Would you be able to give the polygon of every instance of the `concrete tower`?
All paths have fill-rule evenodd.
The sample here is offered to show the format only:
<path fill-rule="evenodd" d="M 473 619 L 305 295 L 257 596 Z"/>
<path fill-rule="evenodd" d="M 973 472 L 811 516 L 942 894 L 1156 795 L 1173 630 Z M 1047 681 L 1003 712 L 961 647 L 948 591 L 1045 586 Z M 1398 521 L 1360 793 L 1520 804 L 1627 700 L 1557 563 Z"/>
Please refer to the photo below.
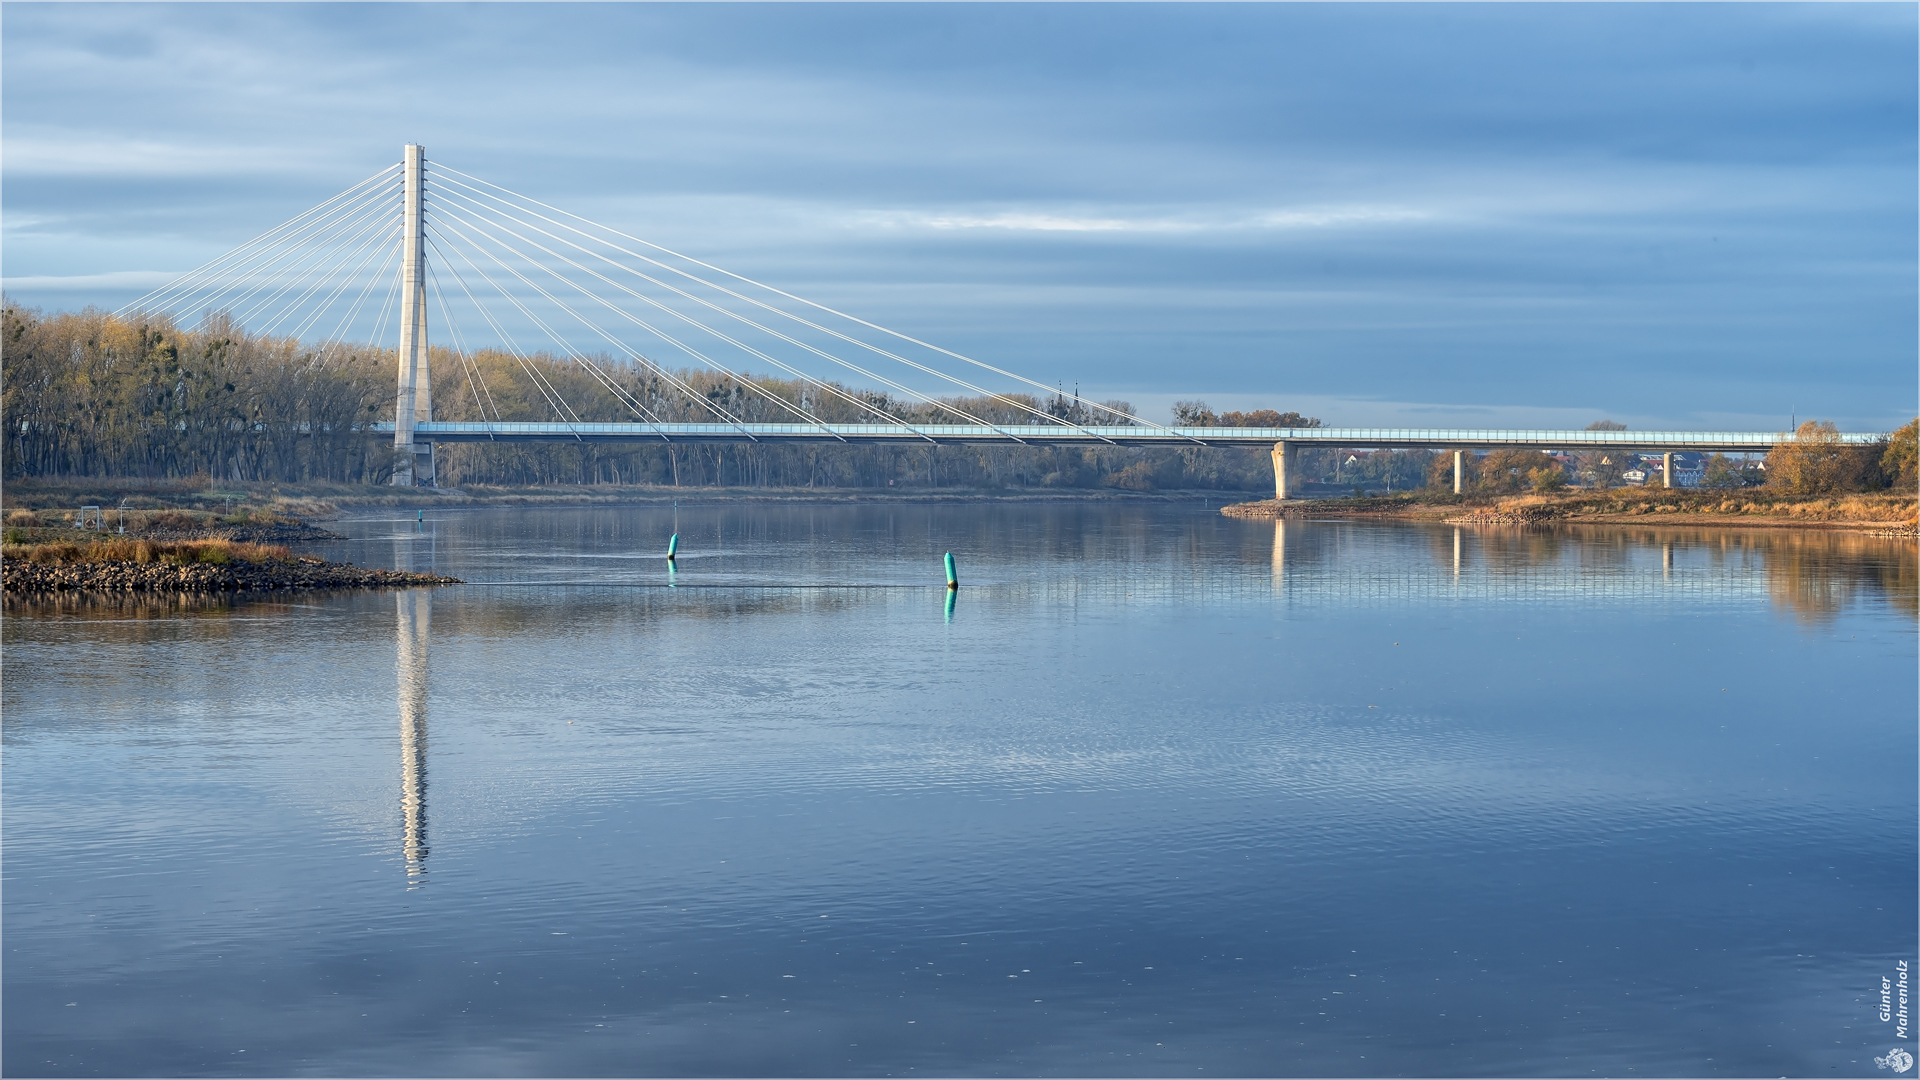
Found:
<path fill-rule="evenodd" d="M 411 143 L 403 148 L 403 219 L 400 328 L 395 434 L 396 465 L 392 482 L 397 485 L 435 485 L 432 443 L 415 441 L 414 424 L 432 420 L 425 295 L 424 180 L 424 148 Z"/>

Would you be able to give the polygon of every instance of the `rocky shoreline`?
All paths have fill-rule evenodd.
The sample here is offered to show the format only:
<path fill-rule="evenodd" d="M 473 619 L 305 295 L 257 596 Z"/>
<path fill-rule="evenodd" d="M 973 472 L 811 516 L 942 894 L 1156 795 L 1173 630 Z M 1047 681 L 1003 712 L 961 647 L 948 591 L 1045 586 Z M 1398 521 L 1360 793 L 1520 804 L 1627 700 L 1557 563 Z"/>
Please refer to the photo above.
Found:
<path fill-rule="evenodd" d="M 290 562 L 211 564 L 108 561 L 58 565 L 11 559 L 0 562 L 0 574 L 6 594 L 74 592 L 139 593 L 213 593 L 258 592 L 293 589 L 380 588 L 459 584 L 461 580 L 447 576 L 363 568 L 306 558 Z"/>

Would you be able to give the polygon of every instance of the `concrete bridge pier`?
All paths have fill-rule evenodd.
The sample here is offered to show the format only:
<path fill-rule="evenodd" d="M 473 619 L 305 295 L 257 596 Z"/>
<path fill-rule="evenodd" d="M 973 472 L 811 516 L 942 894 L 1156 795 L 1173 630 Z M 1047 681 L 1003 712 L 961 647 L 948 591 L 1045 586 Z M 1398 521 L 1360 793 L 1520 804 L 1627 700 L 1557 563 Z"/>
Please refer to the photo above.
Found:
<path fill-rule="evenodd" d="M 1284 441 L 1276 443 L 1272 452 L 1272 456 L 1275 474 L 1275 500 L 1285 500 L 1289 498 L 1289 472 L 1297 466 L 1298 447 L 1294 444 Z"/>
<path fill-rule="evenodd" d="M 1464 468 L 1463 457 L 1464 451 L 1457 450 L 1453 452 L 1453 493 L 1457 495 L 1463 493 L 1463 476 Z"/>
<path fill-rule="evenodd" d="M 1666 451 L 1663 455 L 1663 488 L 1673 488 L 1674 453 Z"/>

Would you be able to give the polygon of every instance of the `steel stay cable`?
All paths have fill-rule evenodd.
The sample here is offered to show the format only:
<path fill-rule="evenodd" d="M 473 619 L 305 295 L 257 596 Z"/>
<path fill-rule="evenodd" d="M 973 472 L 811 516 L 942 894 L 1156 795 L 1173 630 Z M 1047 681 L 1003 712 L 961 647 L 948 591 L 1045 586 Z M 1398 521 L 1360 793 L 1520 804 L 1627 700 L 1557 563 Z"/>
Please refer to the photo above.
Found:
<path fill-rule="evenodd" d="M 487 403 L 491 402 L 490 389 L 487 395 L 487 401 L 483 402 L 475 380 L 477 364 L 468 357 L 464 341 L 437 279 L 437 274 L 429 263 L 427 270 L 428 283 L 435 297 L 439 302 L 443 318 L 446 322 L 476 406 L 484 422 L 487 422 Z M 492 441 L 492 423 L 488 422 L 488 438 Z M 494 410 L 494 420 L 499 421 L 497 406 Z M 483 385 L 485 381 L 483 374 L 478 381 Z"/>
<path fill-rule="evenodd" d="M 1019 442 L 1025 442 L 989 421 L 817 348 L 662 281 L 601 254 L 492 207 L 485 207 L 458 192 L 443 192 L 473 206 L 472 212 L 490 213 L 523 226 L 682 297 L 709 308 L 788 343 L 840 365 L 939 409 L 944 409 Z M 526 242 L 609 285 L 690 324 L 801 379 L 897 425 L 908 427 L 924 438 L 932 439 L 905 421 L 829 382 L 810 375 L 648 296 L 622 284 L 536 242 Z M 627 313 L 597 297 L 601 303 L 632 319 Z"/>
<path fill-rule="evenodd" d="M 653 416 L 652 410 L 648 409 L 643 405 L 629 392 L 601 372 L 597 364 L 581 354 L 549 327 L 516 300 L 476 266 L 476 271 L 488 278 L 489 283 L 494 285 L 503 295 L 546 332 L 580 363 L 587 367 L 590 372 L 619 399 L 628 404 L 630 409 L 636 410 L 645 415 Z M 615 338 L 570 310 L 542 290 L 542 294 L 587 326 L 603 337 L 612 341 L 634 358 L 643 369 L 652 371 L 691 398 L 700 401 L 703 397 L 669 371 L 641 353 Z M 497 256 L 469 238 L 462 232 L 461 237 L 487 254 L 487 256 L 523 281 L 527 280 Z M 728 413 L 709 402 L 711 407 L 734 420 L 737 427 L 739 422 Z M 439 227 L 430 218 L 428 226 L 439 233 Z M 451 219 L 450 224 L 456 225 L 461 219 Z M 658 431 L 664 440 L 668 438 L 663 431 Z M 538 290 L 538 286 L 534 286 L 531 282 L 526 282 L 532 287 Z M 462 257 L 467 258 L 466 253 L 462 251 Z"/>
<path fill-rule="evenodd" d="M 602 371 L 598 364 L 585 356 L 580 350 L 575 349 L 562 337 L 554 330 L 525 307 L 515 298 L 501 289 L 502 294 L 507 296 L 508 300 L 517 307 L 560 345 L 580 366 L 584 366 L 594 378 L 618 400 L 632 411 L 644 418 L 652 416 L 651 411 L 646 409 L 634 396 L 609 375 Z M 640 361 L 646 362 L 646 358 L 617 340 L 612 338 L 595 326 L 569 310 L 568 314 L 574 314 L 575 318 L 586 324 L 589 328 L 614 341 Z M 490 252 L 486 252 L 484 248 L 479 248 L 497 263 L 501 261 Z M 657 421 L 652 421 L 659 434 L 666 438 L 664 431 L 658 431 L 659 426 Z M 430 223 L 429 227 L 439 233 L 439 225 Z M 501 263 L 510 271 L 519 276 L 511 267 Z M 578 420 L 577 410 L 574 414 Z M 555 388 L 556 395 L 559 389 Z M 495 288 L 500 288 L 496 283 Z M 563 310 L 567 310 L 562 304 Z M 488 282 L 492 283 L 490 277 Z M 466 257 L 463 251 L 462 256 Z"/>
<path fill-rule="evenodd" d="M 704 402 L 707 407 L 723 415 L 751 441 L 759 441 L 751 432 L 747 430 L 745 424 L 730 412 L 708 398 L 696 393 L 676 379 L 669 373 L 623 341 L 598 326 L 549 293 L 489 250 L 468 238 L 462 233 L 458 234 L 469 242 L 508 272 L 553 304 L 595 333 L 610 342 L 642 363 L 651 365 L 664 376 L 686 392 L 695 400 Z M 509 300 L 560 344 L 565 351 L 587 366 L 598 375 L 598 367 L 591 361 L 586 359 L 568 343 L 516 299 L 501 289 L 502 294 L 508 296 Z M 735 383 L 751 389 L 760 389 L 762 393 L 767 393 L 762 389 L 735 376 Z M 443 215 L 438 219 L 444 223 L 448 223 L 458 231 L 457 224 L 460 219 L 454 219 L 449 223 L 449 219 Z M 693 355 L 700 358 L 700 353 L 685 346 L 680 346 Z M 662 334 L 663 339 L 673 343 L 673 339 Z M 515 254 L 520 255 L 509 246 L 502 244 Z M 714 367 L 724 369 L 716 363 L 709 362 Z M 439 224 L 432 226 L 438 232 Z"/>
<path fill-rule="evenodd" d="M 688 386 L 622 340 L 599 327 L 492 253 L 488 255 L 530 288 L 593 331 L 643 363 L 649 364 L 694 399 L 727 416 L 750 441 L 759 441 L 737 418 Z M 655 327 L 615 307 L 615 311 L 700 361 L 724 374 L 737 385 L 756 392 L 812 423 L 825 429 L 836 438 L 843 438 L 815 417 Z M 465 217 L 452 217 L 453 222 L 465 223 L 519 258 L 604 304 L 604 300 L 495 237 Z M 442 208 L 443 221 L 447 219 Z"/>
<path fill-rule="evenodd" d="M 622 403 L 626 404 L 658 429 L 662 421 L 660 417 L 630 393 L 616 385 L 608 387 Z M 490 388 L 487 395 L 491 401 Z M 481 381 L 484 386 L 485 381 L 482 375 Z M 445 303 L 443 298 L 442 303 L 444 312 Z M 437 279 L 434 286 L 438 290 Z M 449 322 L 451 327 L 451 318 L 449 314 Z"/>
<path fill-rule="evenodd" d="M 360 221 L 355 231 L 333 246 L 332 250 L 336 252 L 357 240 L 366 237 L 347 257 L 312 276 L 313 284 L 303 293 L 285 305 L 270 323 L 260 329 L 260 333 L 267 334 L 297 311 L 302 310 L 307 301 L 317 292 L 324 288 L 339 275 L 339 266 L 358 257 L 381 238 L 382 215 L 370 214 Z M 350 277 L 335 291 L 329 302 L 352 283 Z M 241 318 L 243 322 L 249 321 L 252 317 L 251 313 Z M 256 306 L 256 310 L 265 305 L 270 300 Z M 311 321 L 314 315 L 309 315 L 305 321 Z M 298 337 L 298 330 L 292 336 Z"/>
<path fill-rule="evenodd" d="M 1051 421 L 1059 419 L 1041 411 L 947 374 L 822 326 L 761 302 L 638 253 L 629 250 L 575 228 L 520 207 L 512 207 L 517 211 L 522 212 L 578 234 L 600 244 L 685 277 L 722 293 L 769 310 L 810 327 L 936 377 L 992 399 L 1001 400 Z M 638 270 L 620 263 L 606 256 L 559 237 L 553 237 L 557 241 L 565 243 L 651 283 L 708 307 L 805 350 L 893 388 L 911 397 L 917 398 L 937 408 L 956 413 L 977 424 L 991 428 L 1005 437 L 1024 444 L 1024 440 L 1005 431 L 999 426 L 969 413 L 952 404 L 911 388 L 864 368 L 834 354 L 830 354 L 750 319 L 736 312 L 680 290 Z M 670 312 L 726 340 L 732 340 L 668 307 Z M 610 281 L 614 286 L 651 303 L 658 303 L 640 294 Z M 828 385 L 821 380 L 801 373 L 803 379 L 821 385 Z M 528 223 L 520 222 L 527 227 L 549 236 L 554 235 Z M 478 193 L 504 205 L 512 205 L 485 192 Z M 512 220 L 519 220 L 499 210 L 493 208 L 491 212 Z M 880 412 L 893 422 L 905 424 L 899 418 Z M 451 195 L 460 196 L 470 203 L 475 201 L 456 192 L 445 192 Z M 457 181 L 447 181 L 473 190 L 470 185 L 461 184 Z M 1093 438 L 1104 438 L 1095 434 Z M 1086 434 L 1093 435 L 1080 428 Z"/>
<path fill-rule="evenodd" d="M 293 329 L 291 336 L 299 338 L 329 311 L 343 293 L 360 279 L 367 263 L 379 255 L 382 249 L 372 246 L 384 238 L 377 230 L 362 248 L 369 249 L 366 255 L 342 281 L 339 287 L 311 314 Z M 386 232 L 391 236 L 401 226 L 397 223 Z"/>
<path fill-rule="evenodd" d="M 344 216 L 354 215 L 364 208 L 377 205 L 398 187 L 390 186 L 386 189 L 369 189 L 303 223 L 297 219 L 282 224 L 291 231 L 249 250 L 245 247 L 227 253 L 205 267 L 192 271 L 135 303 L 167 310 L 179 307 L 190 298 L 213 289 L 212 295 L 217 297 L 245 285 L 260 268 L 271 265 L 300 244 L 301 238 Z M 205 283 L 198 283 L 202 278 L 215 278 Z"/>
<path fill-rule="evenodd" d="M 201 265 L 178 276 L 117 310 L 115 315 L 124 315 L 150 302 L 155 297 L 172 291 L 176 285 L 186 279 L 202 274 L 307 217 L 323 210 L 338 200 L 349 197 L 362 188 L 379 181 L 387 175 L 402 167 L 400 163 L 396 163 L 307 210 Z"/>
<path fill-rule="evenodd" d="M 383 343 L 389 311 L 397 311 L 397 302 L 401 288 L 401 275 L 395 275 L 394 280 L 376 323 L 374 337 L 372 343 L 375 348 L 384 350 Z M 395 353 L 397 359 L 398 345 L 396 340 Z"/>
<path fill-rule="evenodd" d="M 392 265 L 397 269 L 403 253 L 397 227 L 388 258 L 380 264 L 381 269 L 369 278 L 366 285 L 323 346 L 321 358 L 329 356 L 336 347 L 344 342 L 345 329 L 357 315 L 375 286 L 385 275 L 387 266 Z"/>
<path fill-rule="evenodd" d="M 962 409 L 887 378 L 680 289 L 492 207 L 483 206 L 458 192 L 443 192 L 468 204 L 468 213 L 489 213 L 530 229 L 682 297 L 709 308 L 788 343 L 840 365 L 930 405 L 950 411 L 974 423 L 991 429 L 1017 442 L 1025 442 L 994 424 Z M 606 284 L 690 324 L 800 379 L 894 424 L 906 427 L 930 442 L 934 441 L 913 425 L 828 381 L 811 375 L 679 311 L 519 234 L 502 226 L 502 230 Z M 602 304 L 651 331 L 650 326 L 590 291 L 581 289 Z"/>
<path fill-rule="evenodd" d="M 336 247 L 336 251 L 363 237 L 359 247 L 314 276 L 314 284 L 304 293 L 293 300 L 264 332 L 268 332 L 296 311 L 301 311 L 313 295 L 337 279 L 340 283 L 319 307 L 305 315 L 292 332 L 292 336 L 298 337 L 330 307 L 346 289 L 351 287 L 372 257 L 374 247 L 392 227 L 390 222 L 384 229 L 380 215 L 372 215 L 362 222 L 358 230 Z M 344 270 L 345 265 L 357 258 L 361 260 L 349 270 Z"/>
<path fill-rule="evenodd" d="M 605 283 L 630 294 L 721 339 L 808 383 L 818 386 L 858 407 L 864 408 L 898 424 L 898 419 L 840 389 L 812 377 L 754 348 L 736 340 L 658 302 L 623 286 L 568 258 L 520 235 L 507 228 L 496 224 L 502 231 L 588 274 Z M 567 284 L 617 314 L 669 342 L 698 357 L 691 349 L 663 333 L 656 328 L 570 279 L 520 252 L 514 251 L 516 255 L 539 267 L 554 278 Z M 764 394 L 842 441 L 844 437 L 833 430 L 831 425 L 808 412 L 802 407 L 796 406 L 775 395 L 763 390 Z M 715 366 L 737 382 L 746 383 L 747 379 L 702 357 L 703 361 Z M 478 231 L 479 226 L 466 217 L 458 219 L 466 222 Z"/>
<path fill-rule="evenodd" d="M 857 407 L 866 409 L 895 423 L 900 421 L 874 406 L 832 385 L 798 370 L 763 352 L 736 340 L 653 299 L 624 286 L 571 259 L 496 223 L 492 223 L 508 234 L 586 273 L 603 282 L 715 336 L 723 341 L 765 361 L 771 365 L 844 399 Z M 566 283 L 590 298 L 625 318 L 723 372 L 738 382 L 746 383 L 748 380 L 698 353 L 644 321 L 536 260 L 521 254 L 530 264 L 538 266 L 551 276 Z M 768 392 L 770 398 L 795 411 L 837 438 L 844 439 L 826 422 Z M 549 236 L 553 235 L 490 208 L 483 208 L 487 211 Z M 470 214 L 479 213 L 482 208 L 461 208 Z"/>
<path fill-rule="evenodd" d="M 450 271 L 481 315 L 507 345 L 561 422 L 567 425 L 578 441 L 584 441 L 575 425 L 583 422 L 546 378 L 540 374 L 518 344 L 487 308 L 475 297 L 456 267 L 447 259 Z M 428 222 L 425 227 L 432 233 L 439 234 L 469 266 L 511 304 L 526 311 L 515 299 L 503 289 L 460 248 L 452 244 L 436 226 Z M 434 251 L 442 251 L 441 247 L 430 235 L 427 240 Z"/>
<path fill-rule="evenodd" d="M 227 278 L 174 296 L 168 303 L 174 309 L 191 304 L 222 308 L 229 311 L 247 302 L 262 290 L 273 287 L 300 260 L 311 257 L 311 235 L 291 245 L 263 249 L 257 258 L 232 268 Z M 355 225 L 377 216 L 384 203 L 383 193 L 377 193 L 374 197 L 350 207 L 341 206 L 342 217 L 350 217 Z M 309 224 L 313 229 L 332 228 L 338 221 L 317 219 Z"/>
<path fill-rule="evenodd" d="M 289 257 L 284 265 L 265 278 L 252 290 L 232 302 L 231 308 L 249 302 L 253 295 L 272 286 L 277 279 L 287 281 L 278 291 L 256 302 L 240 319 L 244 324 L 302 283 L 317 264 L 324 262 L 329 256 L 371 229 L 377 229 L 384 215 L 382 201 L 374 200 L 363 205 L 352 218 L 339 221 L 325 237 L 314 236 L 300 246 L 289 250 Z"/>
<path fill-rule="evenodd" d="M 446 260 L 444 253 L 432 236 L 428 236 L 427 241 L 431 249 L 442 254 L 457 282 L 481 316 L 507 344 L 508 350 L 518 361 L 560 422 L 569 424 L 578 441 L 579 433 L 571 424 L 581 422 L 576 413 L 571 423 L 566 419 L 571 410 L 557 392 L 532 365 L 515 340 L 495 318 L 490 310 L 474 295 L 455 265 L 450 260 Z M 457 252 L 473 267 L 472 260 L 456 248 Z M 476 265 L 475 270 L 485 276 Z"/>
<path fill-rule="evenodd" d="M 250 259 L 225 268 L 220 276 L 174 292 L 153 306 L 159 310 L 175 311 L 198 306 L 230 310 L 276 282 L 284 275 L 287 263 L 300 257 L 301 245 L 265 247 L 254 253 Z M 351 208 L 355 212 L 378 204 L 374 202 Z M 313 223 L 324 226 L 324 222 Z"/>
<path fill-rule="evenodd" d="M 1201 440 L 1126 412 L 1088 401 L 1077 394 L 1065 395 L 1036 381 L 818 303 L 632 235 L 444 165 L 438 165 L 439 171 L 466 177 L 484 185 L 667 254 L 888 335 L 996 373 L 1059 396 L 1066 396 L 1091 408 L 1135 422 L 1142 426 L 1165 432 L 1204 446 Z M 796 314 L 739 293 L 652 258 L 620 248 L 609 241 L 577 229 L 570 230 L 726 294 L 950 382 L 1003 401 L 1022 410 L 1112 444 L 1114 440 L 1010 398 L 976 386 L 947 373 L 920 364 L 872 344 L 815 323 Z M 501 203 L 506 201 L 485 192 L 478 192 Z M 459 185 L 477 191 L 471 185 Z"/>

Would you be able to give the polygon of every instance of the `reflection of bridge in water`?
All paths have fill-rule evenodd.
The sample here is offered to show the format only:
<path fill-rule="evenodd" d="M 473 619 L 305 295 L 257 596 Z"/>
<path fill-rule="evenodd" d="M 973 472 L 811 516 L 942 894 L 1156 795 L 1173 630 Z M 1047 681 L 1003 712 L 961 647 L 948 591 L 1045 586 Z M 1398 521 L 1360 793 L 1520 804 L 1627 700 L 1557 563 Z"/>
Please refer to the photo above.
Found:
<path fill-rule="evenodd" d="M 427 748 L 428 650 L 431 616 L 431 593 L 425 589 L 397 591 L 397 670 L 401 760 L 401 798 L 403 850 L 409 887 L 424 883 L 428 848 L 426 796 L 427 790 Z"/>
<path fill-rule="evenodd" d="M 396 656 L 397 696 L 400 728 L 402 848 L 410 888 L 424 884 L 429 849 L 427 824 L 428 664 L 431 629 L 431 589 L 410 589 L 396 592 Z M 394 567 L 411 571 L 423 559 L 430 567 L 434 557 L 431 533 L 417 537 L 395 536 Z M 416 551 L 416 539 L 427 540 L 427 551 Z"/>

